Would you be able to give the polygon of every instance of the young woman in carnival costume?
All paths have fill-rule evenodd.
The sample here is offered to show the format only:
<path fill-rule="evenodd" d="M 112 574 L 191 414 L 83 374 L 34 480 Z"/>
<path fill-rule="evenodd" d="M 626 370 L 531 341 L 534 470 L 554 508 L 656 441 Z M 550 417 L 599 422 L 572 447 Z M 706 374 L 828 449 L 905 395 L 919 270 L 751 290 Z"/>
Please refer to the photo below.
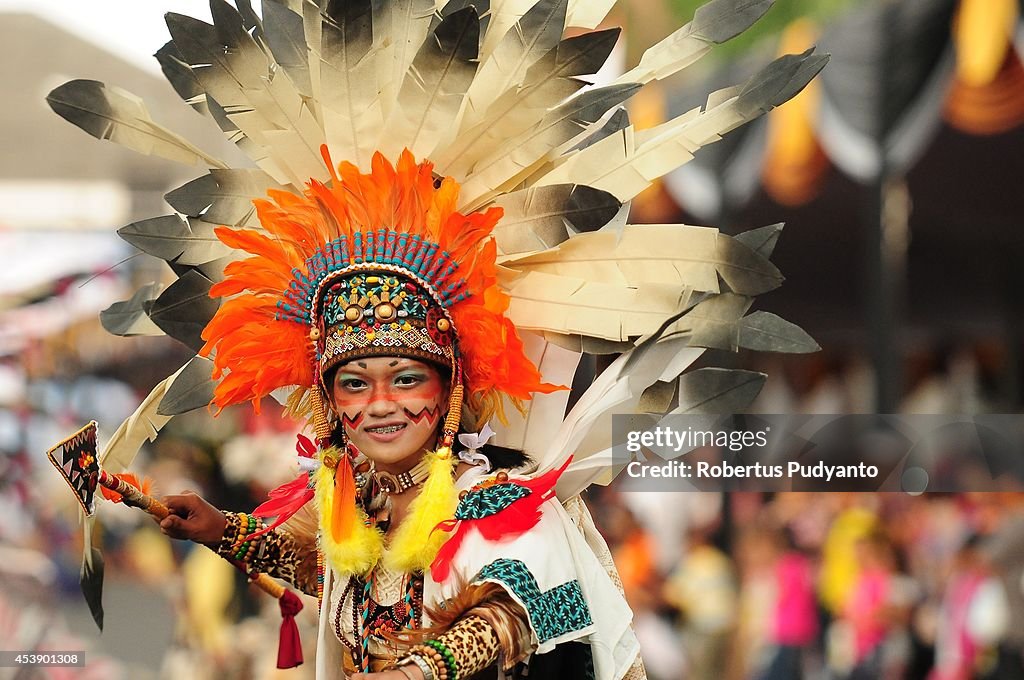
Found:
<path fill-rule="evenodd" d="M 197 356 L 161 384 L 110 441 L 99 462 L 114 473 L 130 464 L 142 441 L 176 414 L 212 403 L 218 409 L 274 395 L 310 424 L 314 440 L 299 440 L 300 475 L 251 514 L 220 513 L 196 496 L 171 496 L 165 532 L 209 544 L 246 567 L 285 579 L 321 601 L 317 677 L 467 678 L 482 672 L 607 680 L 645 677 L 611 557 L 578 494 L 590 484 L 612 479 L 611 413 L 648 414 L 742 409 L 764 377 L 712 367 L 683 372 L 708 348 L 807 351 L 815 346 L 798 328 L 762 311 L 747 315 L 753 296 L 776 287 L 782 278 L 767 260 L 780 229 L 770 226 L 732 238 L 713 229 L 674 225 L 625 225 L 628 201 L 703 145 L 794 96 L 825 63 L 810 53 L 779 58 L 742 87 L 712 93 L 705 107 L 648 130 L 634 130 L 620 105 L 644 85 L 677 72 L 757 19 L 772 2 L 714 0 L 613 83 L 587 89 L 579 76 L 597 73 L 618 38 L 618 28 L 594 31 L 614 2 L 557 0 L 487 2 L 266 0 L 259 17 L 246 2 L 211 0 L 213 25 L 172 13 L 166 17 L 173 40 L 156 54 L 170 82 L 188 103 L 214 120 L 257 166 L 233 169 L 153 122 L 137 97 L 94 81 L 71 81 L 47 98 L 56 112 L 92 134 L 148 153 L 211 166 L 210 173 L 167 195 L 178 214 L 128 225 L 124 238 L 169 262 L 180 279 L 157 297 L 152 287 L 119 306 L 108 328 L 123 335 L 159 329 L 193 347 Z M 585 354 L 621 353 L 566 414 L 568 392 Z"/>

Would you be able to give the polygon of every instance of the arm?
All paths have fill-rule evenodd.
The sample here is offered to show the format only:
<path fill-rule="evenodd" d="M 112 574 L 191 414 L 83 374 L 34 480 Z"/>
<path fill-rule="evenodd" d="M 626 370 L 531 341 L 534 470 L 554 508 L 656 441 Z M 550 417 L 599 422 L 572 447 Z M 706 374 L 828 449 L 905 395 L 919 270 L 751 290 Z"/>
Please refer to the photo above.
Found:
<path fill-rule="evenodd" d="M 305 593 L 317 596 L 316 550 L 315 544 L 299 540 L 289 532 L 277 529 L 252 540 L 246 540 L 245 536 L 262 528 L 262 521 L 242 513 L 222 512 L 196 494 L 187 493 L 168 497 L 164 501 L 171 513 L 160 523 L 161 531 L 172 538 L 190 540 L 206 545 L 227 559 L 244 562 L 249 572 L 262 572 L 290 583 Z"/>
<path fill-rule="evenodd" d="M 456 597 L 446 601 L 444 609 L 431 609 L 428 613 L 435 625 L 418 636 L 423 642 L 411 648 L 408 655 L 398 662 L 399 667 L 409 672 L 415 671 L 435 680 L 450 680 L 454 677 L 467 678 L 493 666 L 496 662 L 506 671 L 533 651 L 526 613 L 508 594 L 503 587 L 493 583 L 467 585 Z"/>

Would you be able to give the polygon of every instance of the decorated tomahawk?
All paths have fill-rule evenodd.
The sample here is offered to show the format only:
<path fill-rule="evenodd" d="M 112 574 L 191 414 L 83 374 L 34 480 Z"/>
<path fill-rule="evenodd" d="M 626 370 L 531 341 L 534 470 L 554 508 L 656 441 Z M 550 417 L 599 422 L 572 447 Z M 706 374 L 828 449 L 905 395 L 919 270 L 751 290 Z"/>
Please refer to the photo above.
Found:
<path fill-rule="evenodd" d="M 120 502 L 143 510 L 160 521 L 169 515 L 168 507 L 120 476 L 111 474 L 100 468 L 97 453 L 97 422 L 91 422 L 47 451 L 47 457 L 69 485 L 84 512 L 86 520 L 85 549 L 80 583 L 92 616 L 102 631 L 104 614 L 102 604 L 103 562 L 100 551 L 90 544 L 91 532 L 89 525 L 96 513 L 96 494 L 99 487 L 104 487 L 114 493 Z M 247 574 L 259 588 L 279 600 L 283 619 L 278 659 L 278 668 L 289 668 L 302 664 L 302 655 L 294 616 L 303 606 L 300 599 L 266 574 L 248 574 L 243 564 L 228 559 L 236 568 Z"/>

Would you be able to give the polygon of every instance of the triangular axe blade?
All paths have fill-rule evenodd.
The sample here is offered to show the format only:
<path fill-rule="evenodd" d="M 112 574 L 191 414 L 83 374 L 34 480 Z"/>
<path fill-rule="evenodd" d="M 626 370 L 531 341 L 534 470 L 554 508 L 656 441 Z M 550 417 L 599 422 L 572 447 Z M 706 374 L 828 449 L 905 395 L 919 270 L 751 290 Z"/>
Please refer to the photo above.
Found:
<path fill-rule="evenodd" d="M 91 517 L 95 511 L 95 494 L 100 470 L 98 460 L 96 431 L 98 426 L 95 420 L 91 422 L 47 451 L 47 457 L 65 480 L 74 493 L 87 517 Z"/>

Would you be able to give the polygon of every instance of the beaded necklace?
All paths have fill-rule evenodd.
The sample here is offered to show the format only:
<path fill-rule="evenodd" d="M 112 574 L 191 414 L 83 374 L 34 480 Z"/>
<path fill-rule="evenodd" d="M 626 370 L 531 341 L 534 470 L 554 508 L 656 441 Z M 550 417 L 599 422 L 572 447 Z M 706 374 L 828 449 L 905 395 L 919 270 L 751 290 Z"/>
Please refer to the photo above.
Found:
<path fill-rule="evenodd" d="M 369 672 L 370 655 L 369 650 L 369 638 L 385 639 L 390 635 L 405 628 L 418 628 L 422 614 L 423 578 L 422 574 L 405 575 L 404 580 L 404 595 L 392 605 L 380 605 L 373 598 L 374 573 L 364 581 L 355 577 L 351 577 L 340 599 L 334 620 L 335 631 L 338 638 L 351 654 L 354 665 L 363 672 Z M 352 629 L 358 639 L 349 640 L 345 635 L 342 626 L 342 617 L 348 601 L 351 601 Z"/>

